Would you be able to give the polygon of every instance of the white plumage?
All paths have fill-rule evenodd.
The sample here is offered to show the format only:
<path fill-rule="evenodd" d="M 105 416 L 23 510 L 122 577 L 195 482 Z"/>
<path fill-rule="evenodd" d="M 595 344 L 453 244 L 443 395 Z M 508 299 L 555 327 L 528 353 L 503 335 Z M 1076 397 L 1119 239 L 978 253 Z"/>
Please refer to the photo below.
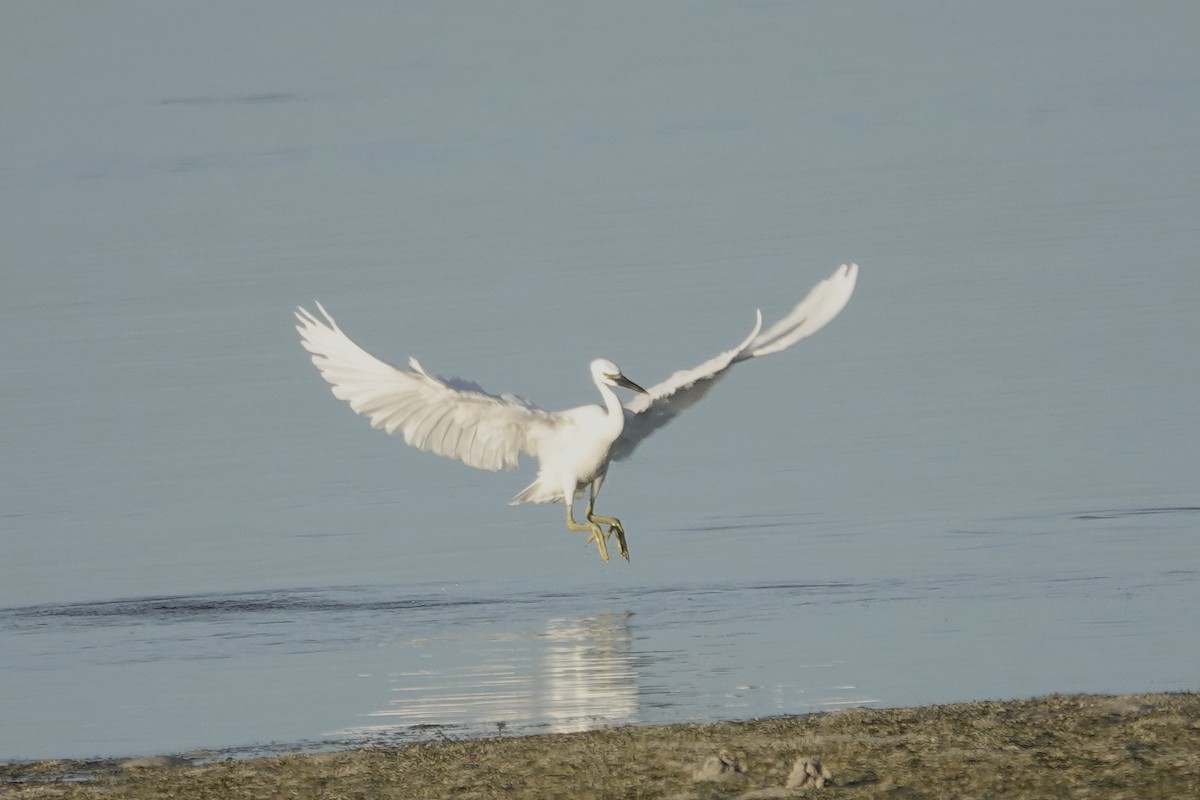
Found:
<path fill-rule="evenodd" d="M 470 381 L 440 378 L 428 373 L 411 357 L 408 369 L 395 367 L 372 356 L 345 335 L 325 309 L 317 303 L 323 321 L 302 307 L 296 313 L 302 343 L 335 395 L 377 427 L 399 436 L 414 447 L 458 460 L 481 469 L 496 470 L 516 467 L 521 452 L 539 461 L 538 478 L 514 497 L 512 503 L 564 501 L 569 529 L 590 532 L 589 541 L 596 541 L 601 557 L 608 560 L 606 537 L 616 535 L 622 557 L 629 558 L 623 528 L 618 518 L 595 515 L 593 505 L 611 460 L 627 458 L 640 442 L 704 396 L 738 362 L 778 352 L 821 329 L 843 309 L 854 291 L 859 267 L 849 263 L 818 284 L 786 316 L 763 331 L 761 312 L 752 331 L 739 345 L 691 369 L 679 371 L 647 390 L 628 380 L 612 362 L 601 358 L 590 363 L 591 374 L 605 406 L 587 405 L 560 412 L 549 412 L 513 395 L 492 395 Z M 587 486 L 590 490 L 585 524 L 574 521 L 573 499 Z M 611 387 L 625 387 L 639 393 L 623 407 Z"/>

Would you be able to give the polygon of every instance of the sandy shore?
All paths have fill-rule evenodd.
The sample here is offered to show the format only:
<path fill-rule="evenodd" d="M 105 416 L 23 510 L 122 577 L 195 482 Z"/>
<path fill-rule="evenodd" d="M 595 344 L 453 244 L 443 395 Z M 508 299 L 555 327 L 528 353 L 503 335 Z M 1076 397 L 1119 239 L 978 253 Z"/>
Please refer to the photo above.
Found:
<path fill-rule="evenodd" d="M 203 763 L 171 757 L 97 761 L 44 761 L 0 765 L 0 797 L 27 798 L 664 798 L 754 798 L 808 796 L 836 798 L 1062 798 L 1200 798 L 1200 693 L 1110 696 L 1081 695 L 897 709 L 851 709 L 821 714 L 740 722 L 622 727 L 584 733 L 446 741 Z"/>

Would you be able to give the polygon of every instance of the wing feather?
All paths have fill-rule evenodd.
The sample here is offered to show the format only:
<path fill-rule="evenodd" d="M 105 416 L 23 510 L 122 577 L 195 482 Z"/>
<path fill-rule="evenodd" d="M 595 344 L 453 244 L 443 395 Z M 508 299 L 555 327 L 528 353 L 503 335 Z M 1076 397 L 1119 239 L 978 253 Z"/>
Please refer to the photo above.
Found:
<path fill-rule="evenodd" d="M 410 359 L 409 369 L 398 368 L 371 355 L 346 336 L 326 310 L 317 304 L 324 321 L 302 307 L 296 311 L 302 344 L 312 354 L 313 363 L 332 388 L 332 393 L 370 421 L 372 426 L 401 437 L 414 447 L 458 460 L 480 469 L 495 470 L 517 466 L 519 453 L 536 455 L 537 441 L 560 423 L 558 416 L 511 395 L 498 396 L 488 393 L 476 384 L 458 379 L 444 379 L 428 374 L 415 359 Z"/>
<path fill-rule="evenodd" d="M 748 357 L 757 357 L 778 352 L 817 332 L 835 318 L 844 308 L 853 294 L 857 282 L 858 268 L 857 264 L 841 265 L 831 276 L 821 281 L 786 315 L 763 332 L 753 344 L 752 350 Z"/>
<path fill-rule="evenodd" d="M 737 346 L 718 355 L 691 369 L 677 371 L 663 381 L 649 388 L 647 395 L 638 395 L 625 406 L 625 428 L 610 452 L 610 457 L 617 460 L 627 458 L 643 440 L 701 399 L 726 375 L 731 367 L 738 362 L 778 352 L 817 332 L 839 314 L 848 302 L 855 288 L 858 271 L 857 264 L 841 265 L 832 275 L 818 283 L 787 315 L 763 331 L 761 312 L 756 312 L 756 323 L 749 336 Z"/>

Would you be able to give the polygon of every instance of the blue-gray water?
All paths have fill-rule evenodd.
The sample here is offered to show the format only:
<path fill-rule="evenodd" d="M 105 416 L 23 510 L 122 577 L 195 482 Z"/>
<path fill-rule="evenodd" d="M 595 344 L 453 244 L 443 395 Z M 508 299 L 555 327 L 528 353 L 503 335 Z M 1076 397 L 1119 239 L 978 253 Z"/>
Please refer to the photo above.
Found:
<path fill-rule="evenodd" d="M 460 733 L 797 713 L 859 702 L 890 705 L 1053 692 L 1199 689 L 1200 478 L 1200 137 L 1200 11 L 1188 4 L 1054 3 L 298 4 L 0 3 L 0 760 L 404 737 L 443 724 Z M 740 368 L 708 398 L 612 470 L 599 505 L 626 521 L 633 562 L 603 565 L 550 507 L 505 505 L 531 472 L 488 474 L 412 451 L 367 426 L 330 395 L 296 342 L 290 309 L 319 298 L 367 349 L 560 408 L 592 400 L 586 361 L 603 354 L 645 384 L 740 341 L 760 306 L 769 322 L 841 261 L 863 265 L 857 294 L 839 320 L 793 350 Z"/>

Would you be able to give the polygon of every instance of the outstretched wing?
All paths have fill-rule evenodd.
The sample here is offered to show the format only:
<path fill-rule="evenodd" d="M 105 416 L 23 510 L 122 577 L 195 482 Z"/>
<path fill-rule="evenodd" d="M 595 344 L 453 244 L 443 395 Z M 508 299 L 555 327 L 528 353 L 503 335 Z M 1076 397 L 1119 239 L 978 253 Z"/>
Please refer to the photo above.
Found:
<path fill-rule="evenodd" d="M 756 311 L 756 324 L 748 337 L 740 344 L 691 369 L 677 371 L 662 382 L 649 388 L 647 395 L 638 395 L 625 405 L 625 428 L 610 452 L 610 457 L 617 460 L 627 458 L 644 439 L 668 423 L 683 411 L 703 398 L 729 370 L 735 363 L 783 350 L 818 331 L 840 313 L 850 299 L 855 287 L 858 271 L 857 264 L 841 265 L 831 276 L 821 281 L 782 319 L 763 330 L 761 313 Z"/>
<path fill-rule="evenodd" d="M 558 417 L 512 395 L 491 395 L 475 384 L 457 379 L 447 380 L 428 374 L 415 359 L 410 359 L 408 370 L 391 366 L 368 353 L 346 336 L 319 302 L 317 307 L 326 320 L 321 320 L 304 308 L 297 309 L 298 330 L 306 350 L 337 398 L 347 401 L 355 412 L 368 418 L 372 426 L 401 437 L 411 446 L 462 461 L 472 467 L 493 470 L 516 467 L 521 451 L 534 456 L 537 440 L 558 425 Z"/>

